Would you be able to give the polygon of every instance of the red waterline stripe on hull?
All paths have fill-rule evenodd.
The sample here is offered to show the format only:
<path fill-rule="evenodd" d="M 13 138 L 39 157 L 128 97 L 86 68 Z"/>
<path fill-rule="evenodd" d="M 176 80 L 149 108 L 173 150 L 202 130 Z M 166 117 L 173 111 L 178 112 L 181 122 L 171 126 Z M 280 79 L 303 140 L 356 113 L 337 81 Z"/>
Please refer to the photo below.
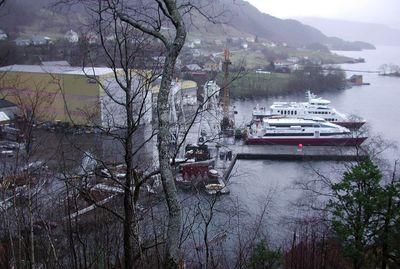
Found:
<path fill-rule="evenodd" d="M 366 137 L 359 138 L 296 138 L 292 139 L 288 138 L 277 138 L 273 139 L 267 138 L 248 138 L 245 144 L 254 145 L 296 145 L 300 144 L 310 146 L 357 146 L 365 141 Z"/>

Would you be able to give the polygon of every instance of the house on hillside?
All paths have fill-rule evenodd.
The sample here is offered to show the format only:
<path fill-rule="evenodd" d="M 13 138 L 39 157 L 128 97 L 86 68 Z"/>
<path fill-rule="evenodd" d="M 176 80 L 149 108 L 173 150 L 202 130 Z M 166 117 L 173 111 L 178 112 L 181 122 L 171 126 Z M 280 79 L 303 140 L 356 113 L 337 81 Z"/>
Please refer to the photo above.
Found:
<path fill-rule="evenodd" d="M 28 46 L 32 44 L 32 41 L 29 39 L 18 38 L 14 40 L 15 44 L 18 46 Z"/>
<path fill-rule="evenodd" d="M 200 46 L 202 43 L 203 42 L 199 39 L 194 39 L 193 42 L 196 46 Z"/>
<path fill-rule="evenodd" d="M 52 39 L 50 37 L 44 36 L 34 36 L 31 40 L 32 44 L 35 46 L 45 45 L 53 43 Z"/>
<path fill-rule="evenodd" d="M 269 47 L 270 48 L 278 46 L 273 42 L 269 41 L 265 42 L 264 42 L 261 44 L 265 47 Z"/>
<path fill-rule="evenodd" d="M 0 28 L 0 41 L 5 40 L 8 38 L 7 34 L 2 30 Z"/>
<path fill-rule="evenodd" d="M 219 39 L 215 39 L 217 40 L 214 40 L 214 44 L 218 46 L 222 46 L 223 45 L 223 41 Z"/>
<path fill-rule="evenodd" d="M 198 57 L 202 56 L 202 52 L 198 49 L 192 49 L 191 52 L 193 57 Z"/>
<path fill-rule="evenodd" d="M 290 56 L 292 57 L 288 57 L 287 60 L 286 58 L 287 62 L 295 64 L 300 62 L 300 58 L 295 56 Z"/>
<path fill-rule="evenodd" d="M 64 37 L 68 42 L 73 43 L 77 43 L 79 40 L 79 38 L 78 34 L 71 29 L 71 30 L 68 31 L 64 36 Z"/>
<path fill-rule="evenodd" d="M 246 37 L 246 41 L 249 43 L 255 43 L 255 39 L 256 41 L 255 37 Z"/>
<path fill-rule="evenodd" d="M 217 59 L 213 57 L 210 57 L 209 60 L 208 60 L 205 62 L 203 70 L 206 71 L 212 71 L 221 72 L 222 70 L 222 61 L 221 59 Z"/>
<path fill-rule="evenodd" d="M 193 72 L 200 71 L 203 69 L 197 64 L 189 64 L 185 66 L 182 69 L 183 72 Z"/>

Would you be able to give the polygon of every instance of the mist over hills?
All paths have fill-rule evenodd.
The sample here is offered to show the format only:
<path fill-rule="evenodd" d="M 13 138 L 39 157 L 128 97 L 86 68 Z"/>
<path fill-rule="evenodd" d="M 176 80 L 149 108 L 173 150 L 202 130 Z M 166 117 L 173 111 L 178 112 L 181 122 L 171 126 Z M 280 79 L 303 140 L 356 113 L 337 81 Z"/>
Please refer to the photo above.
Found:
<path fill-rule="evenodd" d="M 297 19 L 304 23 L 312 26 L 319 29 L 328 35 L 335 36 L 345 39 L 350 41 L 361 40 L 372 43 L 378 45 L 385 45 L 400 46 L 400 29 L 382 24 L 369 23 L 350 21 L 329 19 L 312 17 L 304 17 Z"/>
<path fill-rule="evenodd" d="M 200 35 L 203 34 L 219 36 L 220 38 L 237 36 L 242 37 L 256 37 L 267 39 L 276 42 L 286 43 L 291 46 L 298 47 L 303 47 L 311 44 L 318 43 L 325 45 L 332 49 L 341 50 L 348 50 L 373 49 L 369 44 L 348 42 L 338 38 L 333 38 L 329 37 L 319 30 L 296 20 L 288 19 L 280 19 L 260 11 L 249 3 L 242 0 L 216 0 L 212 2 L 212 9 L 217 10 L 224 11 L 223 16 L 217 18 L 221 23 L 215 24 L 198 14 L 193 14 L 190 20 L 195 22 L 195 26 L 189 26 L 189 32 Z M 77 9 L 59 11 L 55 11 L 50 6 L 55 2 L 51 0 L 37 0 L 33 1 L 16 0 L 8 2 L 0 17 L 0 28 L 8 32 L 13 39 L 24 35 L 41 34 L 54 35 L 60 37 L 69 29 L 74 29 L 78 31 L 85 19 L 85 11 Z M 208 0 L 197 0 L 200 1 L 210 1 Z"/>

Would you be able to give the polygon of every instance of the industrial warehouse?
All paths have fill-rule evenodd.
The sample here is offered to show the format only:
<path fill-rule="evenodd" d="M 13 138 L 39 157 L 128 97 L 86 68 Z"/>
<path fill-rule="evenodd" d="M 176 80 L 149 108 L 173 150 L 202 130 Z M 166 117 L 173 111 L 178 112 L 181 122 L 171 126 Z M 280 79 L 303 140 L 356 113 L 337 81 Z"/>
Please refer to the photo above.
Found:
<path fill-rule="evenodd" d="M 75 125 L 99 125 L 105 127 L 119 126 L 124 123 L 123 107 L 120 102 L 124 95 L 114 76 L 114 72 L 111 68 L 95 67 L 86 68 L 65 66 L 25 65 L 13 65 L 0 68 L 2 96 L 6 100 L 14 103 L 21 109 L 32 110 L 35 104 L 36 117 L 38 121 L 45 121 L 63 122 Z M 142 76 L 136 75 L 133 79 L 132 91 L 139 91 L 137 101 L 145 103 L 147 113 L 140 115 L 144 123 L 149 123 L 151 119 L 151 96 L 147 86 L 139 87 L 139 84 L 146 83 Z M 121 72 L 117 69 L 116 73 Z"/>
<path fill-rule="evenodd" d="M 73 125 L 90 126 L 117 127 L 126 122 L 122 106 L 117 103 L 123 103 L 124 93 L 114 76 L 114 72 L 111 68 L 101 67 L 85 67 L 87 68 L 56 65 L 13 65 L 0 68 L 1 86 L 2 90 L 1 94 L 3 99 L 13 103 L 21 109 L 32 110 L 33 104 L 37 105 L 35 118 L 39 121 L 46 122 L 61 122 Z M 152 121 L 152 117 L 155 113 L 155 105 L 159 88 L 159 79 L 150 84 L 144 78 L 145 71 L 135 71 L 136 75 L 133 80 L 132 92 L 140 91 L 134 101 L 139 109 L 144 102 L 145 108 L 140 111 L 133 111 L 136 117 L 141 117 L 141 124 L 148 124 Z M 171 92 L 170 101 L 178 106 L 189 105 L 196 105 L 197 101 L 198 87 L 196 82 L 188 80 L 172 82 L 175 90 Z M 116 70 L 117 74 L 122 71 Z"/>

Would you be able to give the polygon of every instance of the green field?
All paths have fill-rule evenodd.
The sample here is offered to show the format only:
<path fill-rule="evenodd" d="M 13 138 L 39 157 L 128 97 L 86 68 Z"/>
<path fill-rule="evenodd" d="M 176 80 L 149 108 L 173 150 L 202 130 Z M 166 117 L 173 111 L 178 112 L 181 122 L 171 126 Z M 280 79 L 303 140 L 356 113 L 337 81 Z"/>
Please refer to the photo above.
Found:
<path fill-rule="evenodd" d="M 352 58 L 341 55 L 340 55 L 333 53 L 322 52 L 298 49 L 289 47 L 277 46 L 278 47 L 271 48 L 274 52 L 287 54 L 288 56 L 303 57 L 307 57 L 311 60 L 321 60 L 323 63 L 328 64 L 339 64 L 347 62 L 351 60 L 352 60 Z"/>
<path fill-rule="evenodd" d="M 338 64 L 347 62 L 353 59 L 348 57 L 336 54 L 331 53 L 303 50 L 287 47 L 275 47 L 269 49 L 275 53 L 284 54 L 290 57 L 291 56 L 295 56 L 301 58 L 306 57 L 310 60 L 316 61 L 320 61 L 325 64 Z M 243 66 L 249 69 L 254 69 L 263 68 L 269 64 L 269 63 L 264 54 L 259 50 L 255 50 L 250 49 L 246 50 L 237 50 L 231 52 L 231 60 L 235 66 Z M 219 56 L 222 57 L 222 55 Z"/>
<path fill-rule="evenodd" d="M 247 73 L 230 73 L 229 87 L 232 98 L 261 98 L 288 94 L 305 90 L 310 89 L 317 92 L 322 91 L 329 91 L 343 89 L 345 84 L 345 77 L 341 71 L 333 71 L 335 72 L 324 73 L 315 73 L 310 76 L 309 72 L 289 74 L 275 73 L 259 73 L 255 72 Z M 224 85 L 223 77 L 221 73 L 217 78 L 217 82 L 221 85 Z"/>
<path fill-rule="evenodd" d="M 268 74 L 262 74 L 251 72 L 253 73 L 241 74 L 237 73 L 231 74 L 229 87 L 232 98 L 251 98 L 259 96 L 265 97 L 288 93 L 290 92 L 289 87 L 289 83 L 293 75 L 287 74 L 272 73 Z M 223 79 L 222 75 L 217 77 L 218 84 L 223 85 Z"/>

